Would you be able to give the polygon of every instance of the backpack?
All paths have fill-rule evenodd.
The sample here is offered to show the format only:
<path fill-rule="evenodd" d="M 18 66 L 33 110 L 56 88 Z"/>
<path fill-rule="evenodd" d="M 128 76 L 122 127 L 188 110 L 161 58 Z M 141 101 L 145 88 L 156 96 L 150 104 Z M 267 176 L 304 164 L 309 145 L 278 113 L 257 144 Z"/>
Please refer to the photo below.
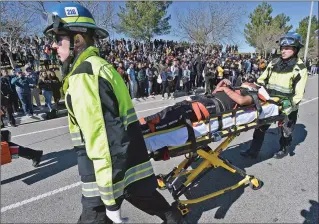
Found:
<path fill-rule="evenodd" d="M 46 117 L 44 117 L 48 120 L 53 119 L 58 117 L 58 111 L 56 109 L 52 109 L 51 111 L 46 113 Z"/>

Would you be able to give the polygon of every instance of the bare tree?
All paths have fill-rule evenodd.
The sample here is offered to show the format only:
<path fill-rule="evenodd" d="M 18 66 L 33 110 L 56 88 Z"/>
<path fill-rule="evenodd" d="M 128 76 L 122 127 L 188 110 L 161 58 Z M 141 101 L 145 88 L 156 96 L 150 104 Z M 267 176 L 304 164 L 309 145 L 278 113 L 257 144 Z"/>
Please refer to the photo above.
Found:
<path fill-rule="evenodd" d="M 4 1 L 0 1 L 1 17 L 0 19 L 1 23 L 1 31 L 0 38 L 1 42 L 1 47 L 7 54 L 9 58 L 11 66 L 14 68 L 16 65 L 12 55 L 13 51 L 18 47 L 22 47 L 21 38 L 24 36 L 29 36 L 37 34 L 41 34 L 43 29 L 43 24 L 39 22 L 41 18 L 42 13 L 46 13 L 47 9 L 44 1 L 22 1 L 16 2 Z M 114 7 L 112 2 L 80 1 L 75 1 L 88 8 L 95 17 L 97 25 L 106 29 L 111 29 L 113 28 L 115 13 Z"/>
<path fill-rule="evenodd" d="M 229 2 L 213 2 L 209 3 L 200 3 L 197 8 L 189 8 L 185 11 L 177 10 L 175 14 L 177 18 L 178 23 L 178 27 L 174 33 L 178 36 L 200 44 L 204 44 L 211 43 L 215 44 L 220 43 L 227 41 L 232 41 L 235 33 L 239 32 L 237 28 L 243 17 L 243 9 L 239 6 Z"/>
<path fill-rule="evenodd" d="M 268 53 L 272 51 L 271 50 L 277 46 L 279 45 L 276 43 L 285 32 L 285 30 L 281 29 L 280 28 L 280 27 L 275 24 L 271 24 L 264 27 L 264 28 L 260 30 L 259 34 L 259 38 L 256 39 L 256 45 L 257 49 L 259 49 L 266 59 Z"/>
<path fill-rule="evenodd" d="M 94 16 L 95 21 L 97 25 L 98 26 L 104 28 L 108 30 L 113 29 L 114 21 L 114 19 L 116 15 L 114 8 L 114 4 L 113 3 L 109 1 L 105 2 L 95 1 L 75 1 L 78 3 L 82 5 L 88 9 Z"/>
<path fill-rule="evenodd" d="M 26 10 L 36 12 L 46 12 L 46 9 L 44 5 L 44 1 L 31 1 L 33 2 L 27 1 L 20 1 L 19 3 L 21 7 L 22 7 Z"/>
<path fill-rule="evenodd" d="M 114 21 L 114 17 L 116 16 L 113 3 L 109 1 L 105 2 L 93 1 L 73 1 L 80 4 L 88 9 L 94 17 L 95 21 L 97 25 L 106 29 L 112 29 L 113 27 Z M 45 6 L 45 2 L 43 1 L 36 1 L 30 2 L 24 1 L 20 1 L 19 3 L 24 9 L 28 11 L 37 13 L 40 15 L 41 13 L 45 13 L 47 12 L 47 8 Z"/>
<path fill-rule="evenodd" d="M 0 2 L 1 8 L 1 19 L 0 17 L 1 25 L 0 39 L 1 41 L 1 48 L 6 52 L 10 62 L 11 67 L 13 68 L 17 65 L 13 59 L 12 53 L 17 47 L 21 46 L 21 37 L 25 34 L 26 26 L 30 24 L 34 21 L 35 17 L 35 12 L 31 13 L 23 8 L 18 7 L 19 2 Z"/>

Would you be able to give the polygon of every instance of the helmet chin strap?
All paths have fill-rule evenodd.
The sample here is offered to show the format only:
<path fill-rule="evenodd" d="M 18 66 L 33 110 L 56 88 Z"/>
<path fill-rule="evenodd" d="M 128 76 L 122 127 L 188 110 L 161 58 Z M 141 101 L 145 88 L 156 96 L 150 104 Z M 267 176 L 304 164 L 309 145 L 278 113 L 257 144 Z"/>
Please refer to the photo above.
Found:
<path fill-rule="evenodd" d="M 74 44 L 75 40 L 74 39 L 77 34 L 73 34 L 69 36 L 70 40 L 70 54 L 66 61 L 63 63 L 62 68 L 62 76 L 63 78 L 67 76 L 73 66 L 73 64 L 76 60 L 76 59 L 83 51 L 87 49 L 87 47 L 85 46 L 75 48 Z"/>
<path fill-rule="evenodd" d="M 86 48 L 76 49 L 75 50 L 74 43 L 74 39 L 75 35 L 71 35 L 69 36 L 70 40 L 70 49 L 69 47 L 70 53 L 68 57 L 64 63 L 63 62 L 62 69 L 62 76 L 63 78 L 67 76 L 70 71 L 71 67 L 73 67 L 73 64 L 78 55 L 80 55 L 85 49 Z"/>

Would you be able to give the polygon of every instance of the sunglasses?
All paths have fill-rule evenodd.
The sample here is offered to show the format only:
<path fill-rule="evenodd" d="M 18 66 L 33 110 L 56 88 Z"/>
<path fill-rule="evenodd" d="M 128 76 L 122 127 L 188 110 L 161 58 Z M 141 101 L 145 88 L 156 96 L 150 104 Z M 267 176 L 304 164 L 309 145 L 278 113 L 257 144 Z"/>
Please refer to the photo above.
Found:
<path fill-rule="evenodd" d="M 48 38 L 51 43 L 55 43 L 59 46 L 62 46 L 62 40 L 66 38 L 66 35 L 53 34 L 49 36 L 48 37 Z"/>

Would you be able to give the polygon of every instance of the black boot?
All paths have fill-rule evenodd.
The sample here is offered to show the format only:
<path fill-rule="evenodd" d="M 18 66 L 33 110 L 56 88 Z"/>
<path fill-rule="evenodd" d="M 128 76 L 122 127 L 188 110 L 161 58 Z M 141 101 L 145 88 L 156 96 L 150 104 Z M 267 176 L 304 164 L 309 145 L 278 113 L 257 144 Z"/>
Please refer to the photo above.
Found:
<path fill-rule="evenodd" d="M 165 216 L 164 221 L 162 224 L 187 224 L 186 217 L 183 216 L 180 211 L 177 207 L 177 204 L 178 203 L 174 202 L 171 207 L 171 210 L 167 212 L 164 213 Z"/>
<path fill-rule="evenodd" d="M 179 211 L 175 212 L 173 211 L 169 211 L 171 212 L 166 212 L 165 214 L 165 218 L 166 220 L 161 224 L 187 224 L 187 221 L 186 220 Z"/>
<path fill-rule="evenodd" d="M 246 157 L 257 158 L 259 154 L 259 150 L 253 150 L 249 148 L 248 149 L 242 150 L 240 151 L 240 155 L 244 157 Z"/>
<path fill-rule="evenodd" d="M 36 155 L 32 158 L 33 164 L 31 164 L 35 167 L 39 167 L 38 166 L 41 160 L 42 154 L 43 156 L 43 151 L 41 150 L 42 151 L 37 151 Z"/>
<path fill-rule="evenodd" d="M 289 150 L 289 146 L 285 146 L 281 148 L 278 152 L 274 154 L 273 158 L 277 159 L 281 159 L 288 155 Z"/>
<path fill-rule="evenodd" d="M 77 223 L 78 224 L 113 224 L 113 220 L 112 222 L 106 215 L 105 210 L 105 206 L 97 206 L 99 207 L 91 208 L 84 208 L 82 209 L 82 213 Z"/>

